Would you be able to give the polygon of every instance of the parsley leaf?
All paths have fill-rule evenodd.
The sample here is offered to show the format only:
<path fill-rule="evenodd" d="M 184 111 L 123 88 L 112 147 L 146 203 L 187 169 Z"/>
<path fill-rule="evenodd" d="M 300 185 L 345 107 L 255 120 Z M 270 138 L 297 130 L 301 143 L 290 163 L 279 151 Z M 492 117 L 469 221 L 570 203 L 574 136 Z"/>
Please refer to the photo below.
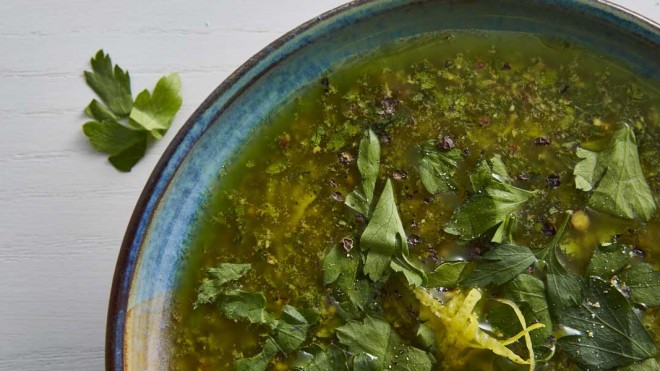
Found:
<path fill-rule="evenodd" d="M 546 326 L 530 333 L 533 345 L 536 347 L 545 345 L 552 334 L 552 321 L 550 316 L 549 307 L 545 294 L 546 290 L 543 281 L 529 274 L 521 274 L 507 283 L 503 288 L 507 296 L 514 302 L 520 306 L 528 324 L 541 322 Z"/>
<path fill-rule="evenodd" d="M 277 322 L 276 333 L 274 338 L 280 349 L 285 353 L 290 352 L 296 349 L 305 341 L 309 328 L 319 321 L 319 313 L 313 310 L 302 310 L 302 313 L 295 308 L 289 305 L 285 305 L 282 313 Z"/>
<path fill-rule="evenodd" d="M 460 279 L 461 274 L 468 263 L 461 261 L 455 262 L 445 262 L 441 264 L 432 272 L 427 275 L 428 278 L 426 286 L 430 288 L 436 288 L 440 287 L 445 288 L 451 288 L 456 286 Z"/>
<path fill-rule="evenodd" d="M 638 263 L 624 270 L 618 277 L 630 291 L 630 298 L 632 302 L 651 306 L 660 305 L 660 272 L 654 271 L 652 266 L 647 263 Z"/>
<path fill-rule="evenodd" d="M 315 343 L 304 349 L 305 355 L 295 364 L 291 367 L 295 370 L 308 371 L 348 371 L 346 352 L 334 345 L 330 345 L 327 349 L 324 349 Z"/>
<path fill-rule="evenodd" d="M 207 275 L 210 277 L 204 280 L 198 290 L 197 298 L 194 304 L 194 308 L 201 304 L 206 304 L 214 302 L 219 296 L 225 293 L 226 289 L 225 285 L 230 282 L 238 280 L 248 272 L 251 268 L 251 264 L 222 263 L 217 267 L 207 269 Z"/>
<path fill-rule="evenodd" d="M 655 371 L 660 370 L 660 363 L 654 358 L 649 358 L 649 359 L 639 362 L 634 363 L 628 366 L 623 368 L 619 368 L 618 371 Z"/>
<path fill-rule="evenodd" d="M 596 277 L 591 277 L 589 284 L 586 288 L 583 302 L 577 307 L 567 309 L 560 314 L 559 319 L 561 324 L 577 331 L 578 334 L 565 336 L 558 339 L 558 343 L 569 356 L 585 367 L 601 369 L 606 369 L 623 366 L 652 357 L 657 353 L 653 340 L 647 332 L 625 297 L 615 288 L 608 283 Z"/>
<path fill-rule="evenodd" d="M 501 224 L 510 215 L 522 207 L 535 193 L 518 188 L 508 183 L 506 171 L 500 158 L 496 156 L 489 161 L 483 161 L 479 164 L 475 173 L 470 176 L 474 193 L 465 203 L 455 210 L 450 221 L 445 227 L 446 232 L 454 235 L 458 235 L 465 240 L 474 239 L 492 228 Z M 503 233 L 496 233 L 498 237 Z M 493 242 L 502 242 L 500 239 Z"/>
<path fill-rule="evenodd" d="M 146 90 L 139 94 L 136 101 L 132 99 L 129 74 L 116 65 L 113 67 L 109 56 L 100 49 L 91 60 L 92 70 L 84 73 L 87 83 L 97 94 L 103 103 L 93 99 L 84 110 L 85 114 L 94 120 L 83 124 L 83 132 L 89 139 L 93 147 L 99 151 L 109 154 L 109 161 L 119 171 L 128 172 L 145 154 L 149 134 L 159 140 L 169 127 L 173 117 L 181 106 L 181 98 L 179 94 L 180 82 L 178 75 L 174 74 L 161 78 L 152 95 Z"/>
<path fill-rule="evenodd" d="M 353 308 L 361 310 L 366 306 L 367 301 L 371 294 L 371 285 L 364 279 L 358 279 L 357 276 L 360 264 L 360 259 L 359 254 L 348 256 L 346 252 L 338 246 L 335 246 L 328 251 L 323 260 L 322 265 L 324 284 L 328 285 L 333 283 L 343 294 L 347 296 Z M 355 309 L 350 312 L 356 312 Z"/>
<path fill-rule="evenodd" d="M 425 273 L 408 260 L 409 252 L 405 232 L 397 210 L 391 180 L 388 179 L 367 226 L 360 238 L 360 248 L 368 253 L 363 270 L 373 281 L 378 281 L 389 268 L 404 274 L 410 284 L 417 286 L 422 284 L 426 279 Z"/>
<path fill-rule="evenodd" d="M 585 272 L 585 276 L 598 276 L 602 278 L 609 278 L 618 272 L 626 265 L 630 258 L 630 250 L 628 246 L 620 243 L 613 243 L 611 244 L 603 244 L 596 247 L 588 264 Z"/>
<path fill-rule="evenodd" d="M 645 179 L 640 163 L 635 135 L 632 129 L 627 124 L 615 132 L 605 150 L 597 152 L 583 148 L 577 149 L 577 156 L 583 159 L 576 166 L 574 170 L 576 188 L 585 191 L 594 191 L 589 200 L 589 205 L 596 210 L 628 219 L 633 219 L 637 218 L 643 221 L 648 221 L 656 210 L 656 204 L 652 193 Z"/>
<path fill-rule="evenodd" d="M 376 183 L 379 174 L 380 158 L 380 146 L 378 138 L 374 132 L 369 129 L 365 133 L 363 138 L 360 143 L 357 163 L 359 171 L 361 175 L 361 183 L 354 191 L 347 195 L 345 202 L 346 205 L 369 218 L 371 215 L 371 210 L 373 202 Z"/>
<path fill-rule="evenodd" d="M 492 247 L 489 251 L 484 254 L 483 258 L 472 273 L 460 283 L 463 285 L 475 287 L 480 287 L 492 285 L 500 285 L 509 281 L 524 271 L 537 260 L 530 249 L 526 247 L 510 244 L 503 244 Z"/>
<path fill-rule="evenodd" d="M 262 351 L 258 354 L 250 358 L 243 358 L 235 361 L 235 367 L 236 371 L 265 371 L 272 360 L 280 350 L 277 344 L 273 339 L 269 337 L 266 340 Z"/>
<path fill-rule="evenodd" d="M 583 284 L 581 278 L 575 274 L 566 270 L 560 258 L 561 252 L 560 243 L 570 219 L 571 215 L 567 214 L 558 230 L 550 243 L 535 252 L 537 258 L 544 261 L 546 268 L 546 277 L 548 298 L 553 314 L 556 316 L 565 308 L 577 305 L 582 301 L 582 296 Z"/>
<path fill-rule="evenodd" d="M 111 58 L 100 49 L 95 56 L 91 60 L 92 71 L 85 71 L 84 75 L 87 83 L 109 108 L 109 110 L 117 116 L 124 117 L 130 113 L 133 105 L 130 83 L 130 77 L 128 72 L 123 70 L 116 64 L 113 71 Z"/>
<path fill-rule="evenodd" d="M 433 141 L 429 141 L 420 145 L 420 152 L 421 156 L 416 166 L 423 184 L 428 192 L 434 194 L 441 192 L 451 191 L 456 189 L 456 183 L 454 180 L 454 176 L 457 166 L 457 161 L 461 159 L 461 150 L 455 149 L 445 152 L 441 152 L 437 147 L 437 142 Z"/>
<path fill-rule="evenodd" d="M 100 122 L 107 121 L 113 121 L 118 120 L 118 117 L 105 106 L 95 99 L 94 98 L 86 108 L 85 107 L 84 113 L 89 117 L 95 120 Z"/>
<path fill-rule="evenodd" d="M 109 160 L 118 170 L 127 172 L 143 157 L 146 150 L 147 142 L 147 136 L 145 132 L 131 129 L 114 121 L 91 121 L 83 124 L 83 131 L 88 138 L 93 147 L 99 151 L 110 155 Z"/>
<path fill-rule="evenodd" d="M 137 96 L 130 114 L 130 121 L 131 125 L 148 131 L 155 139 L 161 139 L 163 135 L 169 128 L 174 116 L 178 111 L 182 103 L 182 99 L 179 93 L 181 83 L 178 74 L 171 74 L 161 78 L 157 83 L 152 93 L 145 89 Z"/>
<path fill-rule="evenodd" d="M 351 353 L 355 355 L 361 365 L 361 369 L 371 369 L 375 366 L 381 366 L 376 369 L 408 370 L 413 371 L 431 370 L 432 361 L 428 354 L 422 350 L 405 344 L 392 328 L 387 321 L 381 318 L 367 315 L 362 323 L 355 321 L 351 321 L 337 329 L 337 336 L 341 344 L 345 345 Z M 379 365 L 373 363 L 374 358 L 378 361 Z"/>
<path fill-rule="evenodd" d="M 383 367 L 380 362 L 377 358 L 365 353 L 361 353 L 354 356 L 353 361 L 353 371 L 383 371 Z"/>
<path fill-rule="evenodd" d="M 219 299 L 219 305 L 221 313 L 228 319 L 233 320 L 246 320 L 254 324 L 263 324 L 272 322 L 272 318 L 266 311 L 266 299 L 262 293 L 254 293 L 237 290 L 234 290 L 223 293 Z"/>

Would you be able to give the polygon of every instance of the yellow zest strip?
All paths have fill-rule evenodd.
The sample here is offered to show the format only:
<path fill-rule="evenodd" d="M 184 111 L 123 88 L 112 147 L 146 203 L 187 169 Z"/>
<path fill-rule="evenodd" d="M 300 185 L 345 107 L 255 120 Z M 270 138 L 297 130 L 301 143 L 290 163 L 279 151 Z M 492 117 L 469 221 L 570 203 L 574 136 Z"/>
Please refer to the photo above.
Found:
<path fill-rule="evenodd" d="M 535 367 L 535 356 L 533 351 L 533 347 L 531 339 L 529 332 L 535 329 L 542 328 L 546 326 L 540 322 L 529 327 L 527 327 L 525 319 L 523 315 L 518 306 L 514 303 L 508 300 L 504 299 L 494 299 L 497 301 L 509 306 L 514 310 L 523 329 L 518 335 L 513 337 L 517 339 L 521 336 L 517 336 L 521 334 L 525 337 L 525 342 L 527 349 L 529 353 L 529 370 L 533 371 Z"/>

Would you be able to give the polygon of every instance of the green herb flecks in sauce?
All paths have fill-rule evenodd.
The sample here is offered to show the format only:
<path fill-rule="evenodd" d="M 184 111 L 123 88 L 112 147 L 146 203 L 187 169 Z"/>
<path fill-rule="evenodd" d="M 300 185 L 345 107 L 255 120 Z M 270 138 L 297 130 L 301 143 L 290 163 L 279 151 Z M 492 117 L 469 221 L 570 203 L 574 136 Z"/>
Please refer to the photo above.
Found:
<path fill-rule="evenodd" d="M 218 178 L 218 186 L 200 216 L 173 305 L 171 327 L 171 369 L 308 370 L 423 369 L 537 370 L 624 367 L 629 370 L 654 368 L 660 336 L 658 269 L 660 218 L 656 210 L 660 187 L 660 93 L 657 86 L 580 47 L 546 42 L 531 35 L 503 33 L 478 34 L 458 33 L 429 36 L 392 46 L 336 69 L 273 114 L 236 160 Z"/>

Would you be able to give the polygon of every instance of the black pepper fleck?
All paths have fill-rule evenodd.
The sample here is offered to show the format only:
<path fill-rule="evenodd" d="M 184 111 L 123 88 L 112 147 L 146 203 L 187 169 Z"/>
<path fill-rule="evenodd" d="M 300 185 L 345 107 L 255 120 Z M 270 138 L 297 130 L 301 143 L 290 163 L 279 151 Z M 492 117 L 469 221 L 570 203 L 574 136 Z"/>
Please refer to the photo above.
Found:
<path fill-rule="evenodd" d="M 331 194 L 331 198 L 336 201 L 339 202 L 343 202 L 343 197 L 341 193 L 339 192 L 332 192 Z"/>
<path fill-rule="evenodd" d="M 420 236 L 413 234 L 411 234 L 411 235 L 407 237 L 407 241 L 408 245 L 413 246 L 413 247 L 419 245 L 419 244 L 421 241 L 421 240 Z"/>
<path fill-rule="evenodd" d="M 348 253 L 353 249 L 354 243 L 351 237 L 345 237 L 340 240 L 340 243 L 343 249 Z"/>
<path fill-rule="evenodd" d="M 551 175 L 546 178 L 547 187 L 550 189 L 553 189 L 559 187 L 561 183 L 560 181 L 560 177 L 556 175 Z"/>
<path fill-rule="evenodd" d="M 394 180 L 399 181 L 404 180 L 408 178 L 408 174 L 407 171 L 400 169 L 398 169 L 393 172 L 392 176 Z"/>
<path fill-rule="evenodd" d="M 321 80 L 321 84 L 323 88 L 324 93 L 328 93 L 330 90 L 330 83 L 328 78 L 327 77 L 323 77 Z"/>
<path fill-rule="evenodd" d="M 348 152 L 343 152 L 339 154 L 339 161 L 342 163 L 347 165 L 352 163 L 354 160 L 354 158 L 352 154 Z"/>
<path fill-rule="evenodd" d="M 534 144 L 537 146 L 546 146 L 551 144 L 551 138 L 547 137 L 539 137 L 534 139 Z"/>
<path fill-rule="evenodd" d="M 442 135 L 437 145 L 438 149 L 442 150 L 443 151 L 448 151 L 454 148 L 455 148 L 455 142 L 452 136 L 448 135 Z"/>

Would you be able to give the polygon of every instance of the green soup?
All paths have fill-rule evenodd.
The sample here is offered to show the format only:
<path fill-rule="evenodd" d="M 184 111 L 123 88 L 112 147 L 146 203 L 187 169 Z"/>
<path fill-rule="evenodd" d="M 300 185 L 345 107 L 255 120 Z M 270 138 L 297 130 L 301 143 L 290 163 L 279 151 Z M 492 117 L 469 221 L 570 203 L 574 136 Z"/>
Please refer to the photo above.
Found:
<path fill-rule="evenodd" d="M 338 67 L 300 93 L 271 117 L 219 179 L 194 235 L 173 302 L 171 326 L 172 370 L 367 370 L 394 369 L 543 370 L 628 368 L 632 370 L 655 369 L 660 330 L 656 318 L 660 295 L 659 257 L 660 219 L 655 200 L 660 196 L 660 89 L 619 65 L 579 46 L 523 34 L 448 33 L 407 41 Z"/>

